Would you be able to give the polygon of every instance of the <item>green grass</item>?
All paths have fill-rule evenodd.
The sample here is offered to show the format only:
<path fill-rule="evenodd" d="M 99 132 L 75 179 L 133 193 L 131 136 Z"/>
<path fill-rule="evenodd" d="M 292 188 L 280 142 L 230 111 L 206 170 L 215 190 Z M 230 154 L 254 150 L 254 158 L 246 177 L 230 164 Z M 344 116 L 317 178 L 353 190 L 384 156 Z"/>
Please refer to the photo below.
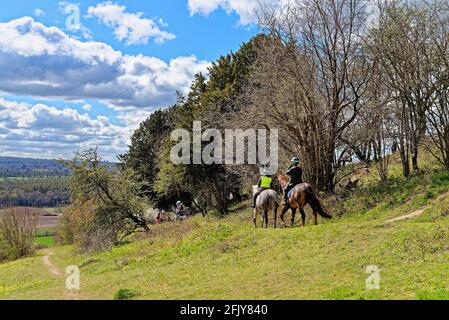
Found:
<path fill-rule="evenodd" d="M 48 236 L 50 237 L 35 237 L 34 242 L 33 242 L 35 245 L 46 246 L 48 247 L 56 245 L 55 244 L 55 240 L 53 236 Z"/>
<path fill-rule="evenodd" d="M 0 265 L 0 299 L 56 299 L 67 298 L 68 293 L 65 289 L 65 278 L 52 276 L 43 264 L 42 258 L 50 249 L 54 254 L 49 259 L 63 273 L 68 265 L 80 266 L 81 289 L 77 294 L 80 299 L 299 299 L 449 299 L 449 210 L 449 173 L 431 168 L 425 173 L 407 180 L 393 176 L 387 187 L 377 185 L 374 170 L 365 179 L 372 180 L 344 201 L 326 200 L 327 207 L 336 217 L 330 221 L 320 220 L 319 226 L 311 226 L 309 214 L 307 228 L 267 229 L 253 229 L 250 209 L 232 214 L 223 219 L 196 216 L 183 223 L 167 223 L 152 227 L 150 235 L 137 237 L 128 243 L 99 254 L 78 255 L 72 246 L 55 246 L 38 252 L 32 257 Z M 366 267 L 375 264 L 380 270 L 380 290 L 366 289 Z M 385 223 L 389 219 L 406 214 L 421 208 L 427 208 L 419 218 L 392 223 Z"/>
<path fill-rule="evenodd" d="M 56 242 L 54 237 L 56 232 L 54 228 L 43 228 L 37 230 L 35 236 L 33 243 L 35 245 L 39 247 L 49 247 L 54 246 Z"/>

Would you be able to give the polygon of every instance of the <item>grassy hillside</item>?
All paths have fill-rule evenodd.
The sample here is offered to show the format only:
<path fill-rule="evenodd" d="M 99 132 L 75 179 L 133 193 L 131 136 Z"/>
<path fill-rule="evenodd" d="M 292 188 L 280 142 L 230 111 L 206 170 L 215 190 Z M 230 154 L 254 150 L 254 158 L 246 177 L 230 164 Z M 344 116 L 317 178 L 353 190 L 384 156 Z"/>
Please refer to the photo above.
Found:
<path fill-rule="evenodd" d="M 425 174 L 408 180 L 400 179 L 396 163 L 392 168 L 393 183 L 387 188 L 377 186 L 374 169 L 363 176 L 361 188 L 345 201 L 326 200 L 329 210 L 338 216 L 331 221 L 320 220 L 319 227 L 308 224 L 306 228 L 268 229 L 254 229 L 251 224 L 251 213 L 248 209 L 222 219 L 195 217 L 184 223 L 164 224 L 152 227 L 152 234 L 115 248 L 110 252 L 92 255 L 77 255 L 71 246 L 53 246 L 39 251 L 32 257 L 0 265 L 0 299 L 112 299 L 119 289 L 130 289 L 135 295 L 135 299 L 430 299 L 449 299 L 449 227 L 449 172 L 435 170 L 429 162 Z M 81 290 L 75 294 L 66 291 L 64 272 L 67 265 L 79 265 L 81 272 Z M 380 267 L 381 277 L 380 290 L 367 290 L 365 284 L 368 274 L 364 272 L 369 264 Z M 414 212 L 423 213 L 415 218 L 391 222 L 387 221 Z M 48 258 L 50 265 L 44 263 L 44 257 Z"/>

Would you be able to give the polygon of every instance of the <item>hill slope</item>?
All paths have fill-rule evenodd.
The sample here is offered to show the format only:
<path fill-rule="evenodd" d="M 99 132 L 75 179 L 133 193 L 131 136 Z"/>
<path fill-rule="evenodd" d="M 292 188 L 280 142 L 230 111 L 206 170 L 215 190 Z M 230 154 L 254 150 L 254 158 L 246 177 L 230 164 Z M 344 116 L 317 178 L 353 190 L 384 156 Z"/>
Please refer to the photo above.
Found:
<path fill-rule="evenodd" d="M 70 175 L 71 171 L 57 160 L 47 159 L 40 159 L 16 157 L 4 157 L 0 156 L 0 178 L 10 178 L 14 177 L 19 178 L 51 177 L 65 177 Z M 102 165 L 109 167 L 113 167 L 117 164 L 109 162 L 102 162 Z"/>
<path fill-rule="evenodd" d="M 137 294 L 136 299 L 377 299 L 449 298 L 449 247 L 448 243 L 449 235 L 449 172 L 430 171 L 425 174 L 386 188 L 364 187 L 338 206 L 327 203 L 332 212 L 345 214 L 330 221 L 320 220 L 318 227 L 308 224 L 305 228 L 269 229 L 254 229 L 251 224 L 251 211 L 245 210 L 222 219 L 195 217 L 184 223 L 164 224 L 152 227 L 151 235 L 114 248 L 111 252 L 82 256 L 75 254 L 71 246 L 57 246 L 39 251 L 32 257 L 0 265 L 0 299 L 111 299 L 119 289 L 129 289 Z M 75 293 L 65 290 L 65 268 L 70 265 L 79 265 L 81 272 L 81 290 Z M 380 270 L 380 290 L 368 290 L 365 283 L 368 276 L 366 267 L 375 264 Z M 387 221 L 412 213 L 412 217 L 391 222 Z"/>
<path fill-rule="evenodd" d="M 43 159 L 21 158 L 17 157 L 0 157 L 0 177 L 37 177 L 68 176 L 71 171 L 62 165 L 55 160 Z"/>

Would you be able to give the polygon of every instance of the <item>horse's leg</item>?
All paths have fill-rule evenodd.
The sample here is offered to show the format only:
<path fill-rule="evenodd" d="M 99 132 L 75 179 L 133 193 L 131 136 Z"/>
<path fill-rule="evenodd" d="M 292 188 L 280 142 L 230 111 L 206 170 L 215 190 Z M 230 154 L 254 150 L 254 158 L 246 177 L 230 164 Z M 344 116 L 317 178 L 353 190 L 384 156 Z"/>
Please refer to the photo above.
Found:
<path fill-rule="evenodd" d="M 254 213 L 253 217 L 254 227 L 257 228 L 257 210 L 256 208 L 252 211 L 254 211 Z"/>
<path fill-rule="evenodd" d="M 292 229 L 294 225 L 295 216 L 297 208 L 296 210 L 296 208 L 292 208 L 291 224 Z"/>
<path fill-rule="evenodd" d="M 289 208 L 288 206 L 284 206 L 282 211 L 280 217 L 282 221 L 284 229 L 286 227 L 285 216 L 285 215 Z"/>
<path fill-rule="evenodd" d="M 317 212 L 315 211 L 313 212 L 314 218 L 314 225 L 318 225 L 317 216 Z"/>
<path fill-rule="evenodd" d="M 301 208 L 300 211 L 302 221 L 302 225 L 304 228 L 305 224 L 305 220 L 306 216 L 303 208 Z"/>
<path fill-rule="evenodd" d="M 273 216 L 274 224 L 274 228 L 277 228 L 277 214 L 278 208 L 276 205 L 274 208 Z"/>
<path fill-rule="evenodd" d="M 266 228 L 268 228 L 268 213 L 269 209 L 267 207 L 264 211 L 265 229 Z"/>

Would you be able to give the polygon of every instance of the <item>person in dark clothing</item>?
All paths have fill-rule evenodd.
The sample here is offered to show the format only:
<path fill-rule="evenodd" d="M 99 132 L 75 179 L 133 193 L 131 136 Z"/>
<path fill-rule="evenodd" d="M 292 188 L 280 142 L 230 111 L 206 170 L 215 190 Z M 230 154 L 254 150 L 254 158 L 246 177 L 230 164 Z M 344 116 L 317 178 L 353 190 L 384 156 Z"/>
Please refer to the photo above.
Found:
<path fill-rule="evenodd" d="M 256 206 L 256 201 L 258 196 L 264 191 L 269 189 L 273 189 L 273 180 L 271 176 L 267 174 L 264 174 L 260 179 L 258 183 L 258 187 L 259 187 L 258 191 L 254 194 L 253 200 L 253 204 L 250 206 L 253 208 L 257 207 Z"/>
<path fill-rule="evenodd" d="M 297 185 L 303 183 L 303 172 L 302 168 L 299 167 L 300 162 L 299 158 L 293 158 L 291 162 L 292 163 L 287 172 L 287 175 L 290 176 L 290 182 L 286 189 L 284 191 L 284 201 L 285 205 L 288 205 L 288 193 Z"/>

